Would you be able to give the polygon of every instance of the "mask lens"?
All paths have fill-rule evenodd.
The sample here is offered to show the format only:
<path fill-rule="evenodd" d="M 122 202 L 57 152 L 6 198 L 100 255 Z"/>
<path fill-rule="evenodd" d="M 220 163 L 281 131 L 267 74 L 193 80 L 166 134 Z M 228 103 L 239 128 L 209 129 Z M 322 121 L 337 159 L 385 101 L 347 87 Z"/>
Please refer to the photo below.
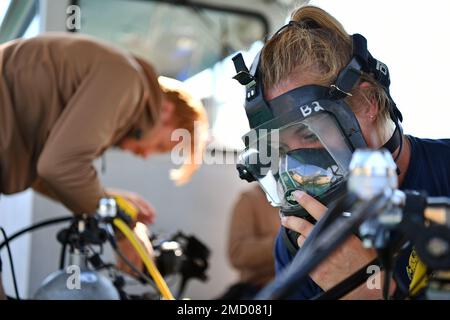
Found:
<path fill-rule="evenodd" d="M 297 190 L 303 191 L 314 197 L 319 197 L 345 180 L 348 174 L 348 168 L 351 158 L 352 152 L 347 143 L 334 118 L 329 113 L 321 113 L 290 124 L 279 129 L 276 134 L 272 131 L 269 135 L 260 135 L 241 156 L 241 160 L 259 183 L 271 201 L 272 205 L 288 209 L 299 207 L 292 193 Z M 265 157 L 269 149 L 270 157 Z"/>
<path fill-rule="evenodd" d="M 293 150 L 281 156 L 279 169 L 280 173 L 280 178 L 278 182 L 286 200 L 291 205 L 298 204 L 292 194 L 293 191 L 300 190 L 305 192 L 312 196 L 317 197 L 329 190 L 336 184 L 342 181 L 344 178 L 342 171 L 325 148 L 318 148 L 314 149 L 301 149 Z"/>

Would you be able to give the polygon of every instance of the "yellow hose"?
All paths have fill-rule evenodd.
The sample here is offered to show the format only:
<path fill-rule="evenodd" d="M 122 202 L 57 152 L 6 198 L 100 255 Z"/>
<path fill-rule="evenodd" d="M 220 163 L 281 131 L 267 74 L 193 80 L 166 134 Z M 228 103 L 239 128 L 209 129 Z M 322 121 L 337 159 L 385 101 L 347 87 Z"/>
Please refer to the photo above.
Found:
<path fill-rule="evenodd" d="M 125 222 L 118 218 L 115 218 L 113 221 L 114 225 L 120 230 L 129 241 L 141 258 L 149 273 L 155 282 L 163 298 L 167 300 L 174 300 L 174 297 L 170 291 L 164 279 L 157 268 L 153 261 L 148 255 L 145 249 Z"/>
<path fill-rule="evenodd" d="M 129 216 L 130 216 L 133 221 L 136 221 L 137 219 L 138 213 L 138 209 L 132 204 L 124 198 L 121 196 L 115 196 L 114 198 L 118 207 L 122 210 Z"/>

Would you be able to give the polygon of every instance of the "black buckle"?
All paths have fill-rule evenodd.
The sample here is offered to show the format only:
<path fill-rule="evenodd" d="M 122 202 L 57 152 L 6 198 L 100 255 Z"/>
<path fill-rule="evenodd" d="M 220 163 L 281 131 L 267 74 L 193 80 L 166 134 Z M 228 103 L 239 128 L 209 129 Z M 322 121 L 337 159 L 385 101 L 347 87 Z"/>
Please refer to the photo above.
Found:
<path fill-rule="evenodd" d="M 251 182 L 256 181 L 255 177 L 251 174 L 245 166 L 246 165 L 241 164 L 237 164 L 236 168 L 239 174 L 239 178 L 248 182 Z"/>
<path fill-rule="evenodd" d="M 256 83 L 255 78 L 249 73 L 244 71 L 240 71 L 232 78 L 238 81 L 241 85 L 247 86 L 251 86 L 255 84 Z"/>
<path fill-rule="evenodd" d="M 243 57 L 241 53 L 239 53 L 232 58 L 237 74 L 232 78 L 236 80 L 241 84 L 247 87 L 253 86 L 256 82 L 256 81 L 255 77 L 251 75 L 248 69 L 245 64 Z"/>
<path fill-rule="evenodd" d="M 330 85 L 330 90 L 329 92 L 330 96 L 331 96 L 337 99 L 341 99 L 347 96 L 351 97 L 352 95 L 352 94 L 341 89 L 336 85 L 334 84 L 332 85 Z"/>

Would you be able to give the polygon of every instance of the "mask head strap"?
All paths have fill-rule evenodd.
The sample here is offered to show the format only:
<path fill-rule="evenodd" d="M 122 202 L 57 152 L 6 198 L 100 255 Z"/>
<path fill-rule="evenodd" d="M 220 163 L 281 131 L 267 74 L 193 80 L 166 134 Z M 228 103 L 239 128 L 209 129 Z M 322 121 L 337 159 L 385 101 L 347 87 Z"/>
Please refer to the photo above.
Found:
<path fill-rule="evenodd" d="M 272 120 L 274 116 L 270 107 L 264 98 L 262 81 L 260 76 L 258 76 L 259 72 L 259 64 L 261 52 L 259 52 L 252 65 L 250 71 L 246 68 L 241 52 L 232 58 L 237 72 L 237 75 L 232 78 L 236 79 L 240 83 L 244 85 L 246 89 L 246 99 L 245 108 L 248 119 L 249 120 L 250 128 L 255 128 L 260 124 Z"/>
<path fill-rule="evenodd" d="M 383 147 L 393 153 L 399 147 L 399 152 L 394 160 L 397 160 L 401 152 L 403 146 L 402 129 L 400 123 L 403 119 L 402 115 L 392 98 L 389 91 L 390 81 L 389 69 L 386 65 L 372 56 L 367 48 L 367 41 L 361 34 L 355 34 L 352 36 L 353 46 L 353 55 L 351 61 L 341 71 L 338 75 L 334 84 L 330 86 L 330 96 L 335 99 L 342 99 L 351 95 L 351 91 L 359 80 L 363 72 L 372 75 L 377 82 L 381 85 L 388 97 L 390 106 L 389 111 L 390 116 L 395 124 L 396 128 L 393 134 Z"/>
<path fill-rule="evenodd" d="M 396 122 L 404 120 L 401 113 L 396 106 L 389 92 L 390 80 L 389 70 L 386 65 L 372 56 L 367 48 L 367 41 L 361 34 L 355 34 L 352 36 L 353 46 L 353 53 L 352 58 L 348 64 L 344 67 L 338 75 L 335 82 L 330 89 L 330 96 L 335 99 L 341 99 L 351 95 L 351 91 L 360 78 L 363 72 L 371 74 L 374 78 L 384 89 L 390 101 L 391 106 L 390 111 L 390 117 Z"/>

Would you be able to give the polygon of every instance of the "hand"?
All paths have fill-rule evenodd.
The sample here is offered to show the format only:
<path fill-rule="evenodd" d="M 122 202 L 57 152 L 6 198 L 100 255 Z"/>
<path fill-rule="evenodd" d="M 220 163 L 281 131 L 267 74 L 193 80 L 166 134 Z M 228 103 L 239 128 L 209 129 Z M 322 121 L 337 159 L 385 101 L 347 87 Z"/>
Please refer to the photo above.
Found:
<path fill-rule="evenodd" d="M 137 222 L 141 222 L 144 224 L 153 224 L 155 219 L 156 214 L 155 210 L 150 203 L 143 198 L 143 197 L 138 194 L 132 192 L 113 189 L 108 189 L 107 194 L 114 196 L 116 195 L 121 196 L 131 203 L 134 207 L 135 206 L 138 210 Z"/>
<path fill-rule="evenodd" d="M 138 270 L 143 271 L 144 266 L 142 260 L 136 251 L 127 238 L 121 237 L 117 242 L 119 249 L 123 254 Z M 138 222 L 133 230 L 134 233 L 140 242 L 145 248 L 150 257 L 153 257 L 153 248 L 147 233 L 148 229 L 144 224 Z M 117 267 L 124 272 L 135 275 L 131 268 L 119 257 L 117 257 Z"/>
<path fill-rule="evenodd" d="M 357 237 L 352 235 L 309 275 L 324 291 L 328 290 L 376 258 L 376 250 L 363 248 L 361 241 Z M 305 193 L 300 191 L 292 193 L 300 205 L 312 216 L 318 221 L 323 216 L 327 209 L 326 207 L 312 197 Z M 301 248 L 314 226 L 304 219 L 292 216 L 282 217 L 282 225 L 301 234 L 298 239 L 298 244 Z M 350 298 L 369 298 L 375 296 L 380 297 L 380 290 L 371 290 L 364 284 L 356 290 L 358 295 Z"/>

